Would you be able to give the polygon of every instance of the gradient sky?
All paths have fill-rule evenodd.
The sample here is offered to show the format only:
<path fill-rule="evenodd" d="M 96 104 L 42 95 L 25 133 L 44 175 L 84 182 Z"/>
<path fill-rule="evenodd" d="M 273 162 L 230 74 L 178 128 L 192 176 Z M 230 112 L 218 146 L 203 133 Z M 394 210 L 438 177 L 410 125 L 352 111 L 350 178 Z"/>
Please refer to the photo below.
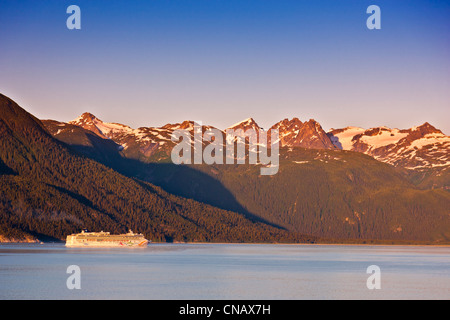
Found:
<path fill-rule="evenodd" d="M 370 0 L 171 0 L 129 1 L 105 0 L 39 1 L 1 0 L 0 5 L 0 92 L 8 96 L 39 118 L 69 121 L 87 110 L 105 121 L 123 123 L 135 128 L 142 126 L 156 126 L 188 120 L 199 120 L 222 129 L 251 116 L 265 129 L 281 119 L 296 117 L 303 121 L 313 118 L 320 122 L 325 130 L 350 126 L 373 127 L 382 125 L 402 129 L 428 122 L 450 135 L 450 1 L 424 0 L 397 1 Z M 76 3 L 81 9 L 81 30 L 67 30 L 66 25 L 66 7 Z M 381 30 L 367 30 L 367 6 L 375 4 L 381 8 Z"/>

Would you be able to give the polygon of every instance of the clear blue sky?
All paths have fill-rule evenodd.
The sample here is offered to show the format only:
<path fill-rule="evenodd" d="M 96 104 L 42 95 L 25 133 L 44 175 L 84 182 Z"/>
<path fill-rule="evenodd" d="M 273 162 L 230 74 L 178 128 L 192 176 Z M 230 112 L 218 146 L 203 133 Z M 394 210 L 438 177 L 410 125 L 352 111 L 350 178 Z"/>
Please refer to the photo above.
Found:
<path fill-rule="evenodd" d="M 1 0 L 0 5 L 0 92 L 9 96 L 39 118 L 69 121 L 86 111 L 92 112 L 104 121 L 124 123 L 136 128 L 142 126 L 157 126 L 190 119 L 224 128 L 251 116 L 265 128 L 284 118 L 297 117 L 304 121 L 314 117 L 325 129 L 352 126 L 372 127 L 384 125 L 403 129 L 428 121 L 450 135 L 450 1 L 422 0 L 389 0 L 171 0 L 127 1 L 107 0 L 37 1 Z M 81 9 L 81 30 L 67 30 L 66 25 L 66 7 L 76 3 Z M 381 9 L 381 30 L 366 29 L 367 7 L 376 3 Z"/>

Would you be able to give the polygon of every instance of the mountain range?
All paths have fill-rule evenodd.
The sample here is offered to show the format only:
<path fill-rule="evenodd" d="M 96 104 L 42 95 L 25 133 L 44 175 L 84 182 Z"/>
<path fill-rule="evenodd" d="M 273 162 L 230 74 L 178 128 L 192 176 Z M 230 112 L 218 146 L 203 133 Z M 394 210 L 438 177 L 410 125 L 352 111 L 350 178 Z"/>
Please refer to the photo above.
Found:
<path fill-rule="evenodd" d="M 141 232 L 154 241 L 295 242 L 335 242 L 406 241 L 436 243 L 450 243 L 450 175 L 450 138 L 428 123 L 404 130 L 381 127 L 367 129 L 351 127 L 326 131 L 313 119 L 303 122 L 297 118 L 281 120 L 267 130 L 279 130 L 280 148 L 280 170 L 275 176 L 259 176 L 259 165 L 173 165 L 169 159 L 174 143 L 170 138 L 175 129 L 194 130 L 193 121 L 134 129 L 124 124 L 104 122 L 89 112 L 67 123 L 51 120 L 38 120 L 7 97 L 0 95 L 0 186 L 2 193 L 0 235 L 7 239 L 64 239 L 65 235 L 85 227 L 120 232 L 129 228 Z M 228 127 L 232 129 L 262 129 L 250 118 Z M 204 125 L 203 130 L 213 127 Z"/>
<path fill-rule="evenodd" d="M 412 176 L 421 176 L 420 182 L 432 176 L 436 181 L 430 186 L 440 188 L 450 188 L 448 179 L 438 179 L 443 175 L 448 177 L 448 169 L 450 165 L 450 137 L 426 122 L 419 126 L 403 130 L 380 127 L 365 129 L 357 127 L 348 127 L 340 129 L 333 129 L 326 133 L 319 123 L 313 119 L 303 122 L 297 118 L 281 120 L 268 129 L 269 137 L 271 130 L 278 129 L 281 147 L 301 147 L 311 149 L 345 150 L 363 153 L 369 155 L 379 161 L 404 169 Z M 67 123 L 51 121 L 44 121 L 45 125 L 55 137 L 71 144 L 73 135 L 67 134 L 67 130 L 75 130 L 75 126 L 91 131 L 101 138 L 112 140 L 124 156 L 147 161 L 158 161 L 167 160 L 174 145 L 170 138 L 175 129 L 188 129 L 193 131 L 193 121 L 173 124 L 167 124 L 162 127 L 143 127 L 135 129 L 123 124 L 115 123 L 106 123 L 89 113 L 85 113 L 76 119 Z M 253 129 L 258 130 L 263 129 L 251 117 L 226 129 Z M 213 127 L 204 125 L 204 130 Z"/>

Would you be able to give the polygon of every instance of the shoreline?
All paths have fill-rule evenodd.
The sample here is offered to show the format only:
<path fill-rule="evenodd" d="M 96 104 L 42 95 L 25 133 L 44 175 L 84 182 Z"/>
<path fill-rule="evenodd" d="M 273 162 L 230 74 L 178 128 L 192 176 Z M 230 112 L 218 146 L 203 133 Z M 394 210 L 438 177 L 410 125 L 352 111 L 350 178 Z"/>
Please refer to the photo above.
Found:
<path fill-rule="evenodd" d="M 267 243 L 245 242 L 154 242 L 151 244 L 193 244 L 191 245 L 200 244 L 205 244 L 205 245 L 209 244 L 232 245 L 273 245 L 306 246 L 409 246 L 432 247 L 450 247 L 450 243 L 448 244 L 393 244 L 371 243 L 365 243 L 367 244 L 359 243 Z"/>
<path fill-rule="evenodd" d="M 152 242 L 147 245 L 149 246 L 162 244 L 164 245 L 171 244 L 175 245 L 179 244 L 196 245 L 215 245 L 213 244 L 222 245 L 271 245 L 294 246 L 381 246 L 393 246 L 426 247 L 450 247 L 450 243 L 446 244 L 433 244 L 419 243 L 415 244 L 407 243 L 342 243 L 287 243 L 272 242 L 274 243 L 266 242 Z M 55 244 L 59 244 L 63 245 L 66 243 L 63 241 L 46 242 L 40 241 L 11 241 L 7 242 L 3 241 L 4 242 L 0 242 L 0 246 L 13 244 L 18 245 L 25 245 L 29 244 L 36 245 Z"/>

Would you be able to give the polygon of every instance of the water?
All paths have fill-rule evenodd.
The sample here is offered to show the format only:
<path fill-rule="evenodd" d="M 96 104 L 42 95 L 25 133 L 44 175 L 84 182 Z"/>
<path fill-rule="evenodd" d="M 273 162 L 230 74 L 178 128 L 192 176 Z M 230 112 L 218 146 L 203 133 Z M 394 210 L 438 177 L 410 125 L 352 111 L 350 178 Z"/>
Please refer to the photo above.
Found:
<path fill-rule="evenodd" d="M 450 299 L 450 247 L 390 246 L 301 245 L 202 244 L 151 244 L 148 248 L 122 249 L 66 248 L 61 244 L 0 244 L 0 299 L 162 299 L 166 300 L 179 299 L 250 299 L 255 300 L 286 299 Z M 370 265 L 380 266 L 381 290 L 368 290 L 366 283 L 369 275 L 365 272 Z M 66 268 L 71 265 L 78 265 L 81 271 L 81 289 L 68 290 L 66 283 L 69 276 Z"/>

